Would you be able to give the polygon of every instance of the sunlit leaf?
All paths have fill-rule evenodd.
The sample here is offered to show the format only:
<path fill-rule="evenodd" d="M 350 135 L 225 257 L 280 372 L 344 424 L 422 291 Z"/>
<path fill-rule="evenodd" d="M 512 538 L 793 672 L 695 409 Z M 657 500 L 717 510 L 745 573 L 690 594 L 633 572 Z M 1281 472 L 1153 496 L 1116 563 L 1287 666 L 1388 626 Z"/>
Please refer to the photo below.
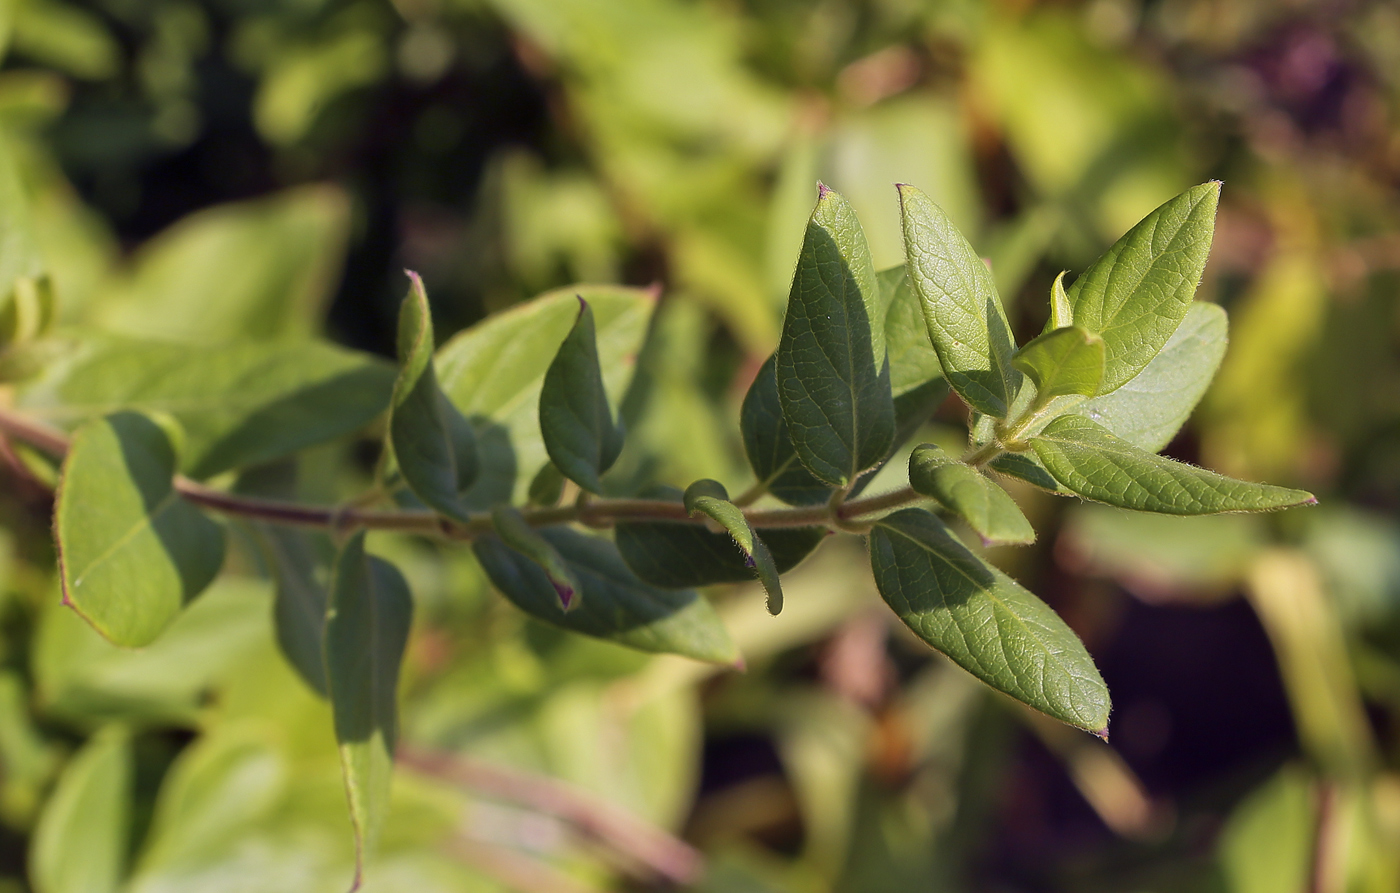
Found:
<path fill-rule="evenodd" d="M 1013 365 L 1036 383 L 1038 399 L 1045 400 L 1061 396 L 1094 394 L 1099 387 L 1104 372 L 1104 347 L 1101 339 L 1076 325 L 1044 333 L 1019 350 L 1013 359 Z"/>
<path fill-rule="evenodd" d="M 1055 420 L 1030 441 L 1038 458 L 1062 485 L 1085 498 L 1125 508 L 1171 514 L 1194 515 L 1241 511 L 1261 511 L 1315 503 L 1315 496 L 1304 491 L 1236 480 L 1142 450 L 1082 416 L 1068 415 Z"/>
<path fill-rule="evenodd" d="M 29 876 L 36 893 L 113 893 L 120 888 L 126 865 L 132 806 L 132 753 L 127 731 L 111 725 L 95 735 L 69 763 L 40 815 L 29 852 Z"/>
<path fill-rule="evenodd" d="M 903 184 L 899 186 L 909 281 L 922 306 L 926 325 L 949 384 L 970 406 L 993 417 L 1004 418 L 1019 387 L 1020 375 L 1010 363 L 1016 346 L 990 271 L 944 212 L 920 190 Z"/>
<path fill-rule="evenodd" d="M 1068 292 L 1075 324 L 1103 338 L 1106 362 L 1100 393 L 1111 393 L 1142 371 L 1166 344 L 1190 308 L 1211 247 L 1221 183 L 1214 181 L 1194 187 L 1160 206 L 1130 230 L 1072 284 Z"/>
<path fill-rule="evenodd" d="M 124 408 L 167 413 L 179 421 L 185 432 L 181 470 L 202 479 L 237 466 L 263 463 L 352 432 L 370 422 L 388 406 L 394 378 L 393 368 L 373 357 L 323 344 L 284 345 L 251 343 L 205 346 L 104 339 L 88 342 L 49 368 L 19 395 L 19 405 L 35 415 L 68 426 Z"/>
<path fill-rule="evenodd" d="M 909 482 L 915 491 L 931 497 L 963 519 L 988 544 L 1025 544 L 1035 541 L 1035 531 L 1010 496 L 989 478 L 975 469 L 956 460 L 936 445 L 926 444 L 916 447 L 911 455 L 909 465 Z"/>
<path fill-rule="evenodd" d="M 656 303 L 653 292 L 623 287 L 584 286 L 552 292 L 493 316 L 455 336 L 439 350 L 436 366 L 440 384 L 459 411 L 477 426 L 482 416 L 490 420 L 513 454 L 518 476 L 509 484 L 517 502 L 523 501 L 529 482 L 548 459 L 539 426 L 539 402 L 544 376 L 559 348 L 577 321 L 579 311 L 578 296 L 585 298 L 595 317 L 597 352 L 610 405 L 618 407 L 629 382 Z M 477 438 L 483 457 L 482 478 L 490 476 L 486 466 L 486 438 L 478 425 Z"/>
<path fill-rule="evenodd" d="M 1139 374 L 1112 393 L 1092 398 L 1076 407 L 1074 411 L 1098 423 L 1120 438 L 1151 452 L 1158 452 L 1167 445 L 1185 422 L 1207 389 L 1224 356 L 1227 344 L 1227 320 L 1225 311 L 1216 304 L 1193 301 L 1183 320 L 1165 346 Z"/>
<path fill-rule="evenodd" d="M 344 192 L 335 186 L 317 185 L 297 188 L 251 201 L 216 205 L 183 217 L 140 247 L 124 270 L 105 282 L 90 311 L 90 320 L 129 337 L 204 342 L 306 338 L 318 332 L 341 271 L 350 228 L 351 206 Z"/>
<path fill-rule="evenodd" d="M 181 498 L 172 485 L 177 457 L 164 429 L 139 413 L 123 412 L 88 423 L 77 431 L 65 462 L 56 505 L 54 524 L 65 601 L 114 644 L 137 647 L 152 642 L 177 614 L 214 579 L 224 559 L 223 529 Z"/>

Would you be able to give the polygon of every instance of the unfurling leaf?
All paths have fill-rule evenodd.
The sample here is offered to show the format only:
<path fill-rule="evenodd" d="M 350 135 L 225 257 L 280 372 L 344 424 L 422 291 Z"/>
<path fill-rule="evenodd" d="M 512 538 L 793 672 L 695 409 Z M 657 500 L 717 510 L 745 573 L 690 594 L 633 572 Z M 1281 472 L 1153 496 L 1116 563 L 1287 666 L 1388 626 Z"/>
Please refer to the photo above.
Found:
<path fill-rule="evenodd" d="M 566 528 L 544 528 L 538 532 L 563 557 L 581 586 L 582 599 L 577 610 L 560 612 L 557 594 L 544 571 L 536 562 L 507 545 L 494 535 L 481 536 L 473 542 L 473 551 L 495 588 L 527 614 L 554 626 L 650 652 L 673 653 L 715 663 L 734 664 L 740 655 L 711 604 L 693 591 L 657 588 L 642 581 L 625 565 L 613 543 Z"/>
<path fill-rule="evenodd" d="M 412 288 L 402 304 L 399 320 L 398 345 L 400 371 L 394 387 L 389 420 L 389 439 L 400 474 L 414 494 L 427 506 L 462 522 L 469 516 L 458 495 L 472 485 L 479 470 L 472 428 L 439 389 L 433 366 L 434 337 L 430 311 L 424 286 L 417 273 L 409 273 Z"/>
<path fill-rule="evenodd" d="M 151 643 L 191 599 L 207 587 L 223 565 L 224 530 L 179 496 L 173 485 L 177 456 L 165 431 L 156 422 L 139 413 L 123 412 L 87 423 L 75 433 L 63 468 L 54 517 L 64 600 L 113 643 L 134 648 Z"/>
<path fill-rule="evenodd" d="M 747 564 L 766 591 L 768 611 L 775 616 L 782 610 L 783 598 L 778 571 L 772 554 L 750 525 L 740 509 L 731 502 L 724 487 L 716 481 L 706 479 L 692 483 L 685 492 L 683 500 L 686 510 L 692 516 L 705 515 L 723 527 L 743 553 Z"/>
<path fill-rule="evenodd" d="M 1059 720 L 1100 735 L 1106 735 L 1110 705 L 1108 690 L 1079 638 L 1052 609 L 1000 571 L 975 556 L 929 511 L 907 508 L 877 521 L 868 538 L 872 567 L 881 595 L 905 624 L 922 639 L 988 685 Z"/>
<path fill-rule="evenodd" d="M 1046 330 L 1047 332 L 1073 325 L 1073 309 L 1063 284 L 1065 272 L 1061 271 L 1052 284 L 1051 291 L 1051 311 Z"/>
<path fill-rule="evenodd" d="M 1104 368 L 1104 347 L 1102 339 L 1077 325 L 1053 330 L 1037 337 L 1018 351 L 1012 363 L 1036 384 L 1039 400 L 1046 401 L 1056 397 L 1074 395 L 1092 396 L 1097 390 L 1102 380 Z"/>
<path fill-rule="evenodd" d="M 1037 456 L 1053 476 L 1068 489 L 1088 499 L 1129 509 L 1179 515 L 1199 515 L 1226 512 L 1261 511 L 1315 503 L 1315 496 L 1303 491 L 1236 480 L 1142 450 L 1080 415 L 1067 415 L 1055 420 L 1030 441 Z"/>
<path fill-rule="evenodd" d="M 1135 445 L 1151 452 L 1158 452 L 1166 446 L 1185 422 L 1207 389 L 1225 354 L 1228 324 L 1225 311 L 1216 304 L 1193 301 L 1184 319 L 1165 346 L 1139 374 L 1112 393 L 1093 398 L 1075 407 L 1074 412 L 1100 424 L 1114 434 Z"/>
<path fill-rule="evenodd" d="M 614 420 L 605 391 L 599 359 L 593 313 L 587 302 L 580 297 L 578 319 L 556 354 L 545 375 L 539 403 L 540 429 L 550 458 L 561 473 L 589 492 L 600 493 L 602 489 L 600 477 L 616 460 L 623 446 L 623 430 Z"/>
<path fill-rule="evenodd" d="M 865 237 L 851 207 L 838 195 L 822 185 L 818 202 L 809 222 L 795 273 L 775 363 L 777 391 L 788 434 L 801 463 L 817 478 L 834 487 L 849 487 L 861 474 L 884 461 L 894 437 L 894 410 L 884 343 L 885 314 Z"/>
<path fill-rule="evenodd" d="M 955 459 L 934 444 L 922 444 L 912 452 L 909 464 L 909 482 L 915 491 L 933 498 L 967 522 L 986 544 L 1026 544 L 1035 541 L 1035 532 L 1012 498 L 994 482 L 975 469 Z"/>
<path fill-rule="evenodd" d="M 534 562 L 543 570 L 550 584 L 555 590 L 560 607 L 566 612 L 577 608 L 581 592 L 581 587 L 568 565 L 551 544 L 526 522 L 518 510 L 508 505 L 500 505 L 492 509 L 492 527 L 505 544 Z"/>
<path fill-rule="evenodd" d="M 1130 230 L 1072 284 L 1068 292 L 1075 325 L 1101 336 L 1105 347 L 1105 370 L 1099 393 L 1109 394 L 1141 372 L 1165 345 L 1190 308 L 1211 247 L 1220 182 L 1214 181 L 1194 187 L 1163 204 Z"/>
<path fill-rule="evenodd" d="M 388 809 L 394 749 L 397 737 L 396 694 L 399 672 L 411 624 L 412 600 L 407 584 L 394 565 L 365 553 L 362 530 L 347 539 L 335 563 L 326 625 L 324 647 L 331 703 L 356 845 L 355 890 L 360 884 L 366 859 L 374 847 Z"/>
<path fill-rule="evenodd" d="M 990 271 L 943 211 L 921 191 L 908 185 L 899 186 L 909 281 L 921 303 L 927 328 L 950 386 L 970 406 L 997 419 L 1005 418 L 1020 386 L 1020 376 L 1011 363 L 1015 348 L 1008 322 Z"/>

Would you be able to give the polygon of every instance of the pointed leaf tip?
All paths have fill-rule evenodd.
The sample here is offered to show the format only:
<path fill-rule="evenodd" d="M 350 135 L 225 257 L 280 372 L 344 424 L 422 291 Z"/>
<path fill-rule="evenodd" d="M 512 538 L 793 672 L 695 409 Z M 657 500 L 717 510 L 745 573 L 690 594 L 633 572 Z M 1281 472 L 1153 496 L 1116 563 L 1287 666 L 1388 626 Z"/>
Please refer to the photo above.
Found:
<path fill-rule="evenodd" d="M 1095 730 L 1090 733 L 1099 738 L 1105 743 L 1109 743 L 1109 731 L 1107 727 L 1102 728 L 1104 729 Z"/>
<path fill-rule="evenodd" d="M 886 300 L 881 294 L 866 238 L 853 208 L 836 191 L 824 191 L 809 219 L 794 275 L 776 357 L 776 379 L 781 411 L 799 461 L 819 480 L 843 488 L 884 460 L 894 436 L 894 413 L 885 342 Z"/>
<path fill-rule="evenodd" d="M 622 425 L 616 421 L 610 406 L 603 379 L 594 316 L 590 307 L 581 295 L 576 295 L 579 305 L 579 315 L 547 368 L 542 384 L 538 407 L 539 424 L 547 454 L 558 470 L 588 492 L 601 493 L 601 477 L 615 462 L 623 447 L 624 435 Z"/>
<path fill-rule="evenodd" d="M 991 687 L 1070 725 L 1089 731 L 1106 729 L 1111 705 L 1107 687 L 1079 638 L 1051 608 L 1002 572 L 968 551 L 937 517 L 925 510 L 911 507 L 877 520 L 868 537 L 871 565 L 880 594 L 900 618 L 919 637 Z"/>
<path fill-rule="evenodd" d="M 818 186 L 819 200 L 826 198 L 833 190 L 823 182 L 819 181 L 817 185 Z"/>

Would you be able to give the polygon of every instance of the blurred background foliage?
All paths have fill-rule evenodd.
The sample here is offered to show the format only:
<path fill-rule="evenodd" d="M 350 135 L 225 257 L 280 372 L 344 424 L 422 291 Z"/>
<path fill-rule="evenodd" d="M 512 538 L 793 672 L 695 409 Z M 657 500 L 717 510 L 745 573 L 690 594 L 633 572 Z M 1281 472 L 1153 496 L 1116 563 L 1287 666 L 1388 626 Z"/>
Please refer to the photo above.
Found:
<path fill-rule="evenodd" d="M 405 762 L 386 839 L 366 890 L 654 890 L 670 878 L 695 891 L 1154 891 L 1392 893 L 1400 888 L 1400 9 L 1382 0 L 7 0 L 0 2 L 0 198 L 30 215 L 36 246 L 3 231 L 7 265 L 43 259 L 64 327 L 201 342 L 318 336 L 390 355 L 404 266 L 423 272 L 444 336 L 533 294 L 579 281 L 660 285 L 659 315 L 637 360 L 630 468 L 678 485 L 705 475 L 744 485 L 735 421 L 746 384 L 776 342 L 790 274 L 818 178 L 844 193 L 861 214 L 878 268 L 902 260 L 893 182 L 916 183 L 941 203 L 989 260 L 1018 331 L 1038 332 L 1054 274 L 1079 269 L 1157 203 L 1208 177 L 1226 182 L 1213 254 L 1200 295 L 1231 312 L 1231 350 L 1197 417 L 1167 452 L 1229 474 L 1314 489 L 1322 506 L 1277 516 L 1176 519 L 1133 515 L 1017 490 L 1042 535 L 1036 547 L 992 555 L 1065 615 L 1098 659 L 1116 702 L 1110 747 L 1000 701 L 914 640 L 883 610 L 851 542 L 832 541 L 791 577 L 784 615 L 770 619 L 749 588 L 713 592 L 749 664 L 743 675 L 567 636 L 527 621 L 491 595 L 469 552 L 383 535 L 372 546 L 406 568 L 420 605 L 403 686 Z M 228 573 L 152 648 L 119 653 L 57 603 L 44 483 L 11 453 L 0 511 L 0 891 L 344 890 L 352 857 L 327 709 L 276 651 L 256 547 L 235 551 Z M 303 497 L 333 502 L 365 485 L 373 452 L 357 443 L 305 456 L 297 483 Z M 47 303 L 17 289 L 0 312 L 6 336 L 20 341 Z M 962 420 L 946 406 L 924 438 L 956 445 Z M 703 875 L 690 852 L 649 827 L 673 831 L 704 853 Z M 0 357 L 8 375 L 34 359 L 14 349 Z"/>

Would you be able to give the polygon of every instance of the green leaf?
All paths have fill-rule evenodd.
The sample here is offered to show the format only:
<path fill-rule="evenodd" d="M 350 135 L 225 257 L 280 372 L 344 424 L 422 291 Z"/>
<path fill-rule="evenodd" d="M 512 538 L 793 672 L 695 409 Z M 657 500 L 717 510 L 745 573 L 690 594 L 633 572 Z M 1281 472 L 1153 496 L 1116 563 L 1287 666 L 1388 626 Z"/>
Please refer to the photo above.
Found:
<path fill-rule="evenodd" d="M 784 502 L 794 505 L 817 505 L 828 501 L 834 489 L 808 471 L 798 458 L 787 424 L 783 417 L 778 391 L 775 353 L 762 365 L 743 401 L 740 423 L 746 453 L 755 475 L 767 491 Z"/>
<path fill-rule="evenodd" d="M 926 325 L 949 384 L 969 406 L 996 418 L 1005 418 L 1012 400 L 1020 385 L 1020 376 L 1011 363 L 1015 347 L 1005 313 L 990 271 L 943 211 L 923 193 L 910 185 L 899 185 L 909 279 L 922 307 Z"/>
<path fill-rule="evenodd" d="M 1046 332 L 1073 326 L 1073 308 L 1062 282 L 1066 274 L 1063 270 L 1056 278 L 1052 284 L 1051 291 L 1051 310 Z"/>
<path fill-rule="evenodd" d="M 316 544 L 327 539 L 323 535 L 270 525 L 255 525 L 276 585 L 273 607 L 274 628 L 278 644 L 284 656 L 313 690 L 323 695 L 328 693 L 324 652 L 324 634 L 329 594 L 317 579 L 318 558 Z"/>
<path fill-rule="evenodd" d="M 1163 204 L 1125 234 L 1072 285 L 1068 292 L 1075 324 L 1103 337 L 1105 349 L 1105 371 L 1099 393 L 1111 393 L 1141 372 L 1165 345 L 1190 307 L 1211 247 L 1220 182 L 1214 181 L 1194 187 Z"/>
<path fill-rule="evenodd" d="M 172 485 L 177 456 L 164 430 L 152 420 L 138 413 L 122 412 L 88 423 L 75 433 L 66 459 L 57 496 L 54 522 L 64 600 L 114 644 L 136 647 L 151 643 L 176 615 L 214 579 L 222 564 L 225 546 L 222 528 L 180 497 Z"/>
<path fill-rule="evenodd" d="M 257 721 L 250 723 L 221 723 L 181 750 L 161 783 L 149 832 L 130 889 L 134 891 L 156 890 L 180 877 L 185 889 L 201 889 L 200 881 L 215 874 L 234 840 L 264 824 L 284 802 L 291 774 L 288 758 L 274 745 L 283 729 L 272 730 Z"/>
<path fill-rule="evenodd" d="M 478 457 L 477 479 L 472 486 L 460 494 L 461 503 L 471 511 L 486 511 L 499 504 L 508 503 L 512 500 L 517 482 L 518 461 L 511 443 L 511 431 L 503 425 L 478 415 L 468 422 L 472 429 Z"/>
<path fill-rule="evenodd" d="M 56 309 L 56 301 L 51 279 L 46 274 L 36 277 L 21 276 L 15 279 L 8 295 L 0 295 L 0 347 L 8 348 L 30 342 L 47 332 L 54 320 Z M 13 363 L 22 370 L 24 359 L 11 359 Z"/>
<path fill-rule="evenodd" d="M 921 638 L 988 685 L 1061 721 L 1106 737 L 1110 703 L 1108 691 L 1096 667 L 1077 636 L 1052 609 L 1023 587 L 967 550 L 933 514 L 920 509 L 905 509 L 877 521 L 869 536 L 870 559 L 879 591 L 903 622 Z"/>
<path fill-rule="evenodd" d="M 367 355 L 322 344 L 285 345 L 250 343 L 206 346 L 104 339 L 84 344 L 69 357 L 54 364 L 22 392 L 18 402 L 29 414 L 68 426 L 124 408 L 170 414 L 186 431 L 181 471 L 202 479 L 239 466 L 264 463 L 355 431 L 376 418 L 388 406 L 395 376 L 391 367 Z"/>
<path fill-rule="evenodd" d="M 1151 452 L 1158 452 L 1168 444 L 1188 418 L 1208 387 L 1225 354 L 1227 343 L 1228 322 L 1225 311 L 1216 304 L 1193 301 L 1184 319 L 1163 348 L 1138 375 L 1110 394 L 1095 397 L 1075 407 L 1075 412 L 1098 423 L 1120 438 Z"/>
<path fill-rule="evenodd" d="M 1071 493 L 1057 482 L 1032 453 L 1003 453 L 989 462 L 988 467 L 994 471 L 1016 478 L 1039 488 L 1065 495 Z"/>
<path fill-rule="evenodd" d="M 936 445 L 924 444 L 914 449 L 909 462 L 909 482 L 914 491 L 931 497 L 966 521 L 986 544 L 1027 544 L 1035 541 L 1034 529 L 1008 494 L 990 479 L 975 469 L 956 460 Z"/>
<path fill-rule="evenodd" d="M 592 493 L 602 493 L 600 477 L 616 460 L 623 446 L 623 428 L 614 421 L 603 382 L 592 310 L 583 298 L 579 297 L 579 314 L 574 326 L 564 340 L 545 374 L 539 405 L 540 428 L 550 459 L 562 474 Z"/>
<path fill-rule="evenodd" d="M 428 506 L 452 518 L 465 522 L 469 513 L 460 500 L 460 492 L 469 488 L 479 473 L 473 431 L 439 389 L 433 367 L 434 340 L 430 309 L 421 277 L 410 272 L 411 288 L 401 307 L 398 336 L 400 371 L 393 391 L 388 436 L 399 471 L 414 494 Z"/>
<path fill-rule="evenodd" d="M 945 379 L 937 378 L 898 396 L 894 399 L 896 426 L 896 433 L 890 453 L 891 457 L 929 421 L 946 399 L 950 389 Z M 852 491 L 853 495 L 860 492 L 875 475 L 871 474 L 862 479 Z"/>
<path fill-rule="evenodd" d="M 619 405 L 628 385 L 656 303 L 655 295 L 647 290 L 618 287 L 583 286 L 550 293 L 487 319 L 451 339 L 438 353 L 437 372 L 440 384 L 459 411 L 477 425 L 483 416 L 498 425 L 506 435 L 516 463 L 517 478 L 511 482 L 514 503 L 523 502 L 528 483 L 548 459 L 539 424 L 540 393 L 547 368 L 578 319 L 578 296 L 585 298 L 595 316 L 597 348 L 604 386 L 612 405 Z M 478 427 L 478 445 L 484 454 L 485 447 Z"/>
<path fill-rule="evenodd" d="M 36 893 L 113 893 L 121 887 L 127 854 L 132 792 L 132 758 L 129 736 L 124 729 L 110 725 L 96 734 L 69 763 L 40 815 L 29 852 L 29 877 Z"/>
<path fill-rule="evenodd" d="M 220 342 L 243 339 L 259 341 L 308 338 L 321 330 L 327 306 L 341 275 L 351 222 L 351 202 L 340 187 L 320 184 L 295 188 L 255 200 L 216 205 L 186 216 L 139 247 L 129 264 L 101 283 L 101 291 L 93 297 L 91 317 L 105 329 L 131 337 L 179 341 Z"/>
<path fill-rule="evenodd" d="M 557 593 L 538 564 L 490 534 L 474 540 L 473 551 L 495 588 L 527 614 L 563 629 L 617 642 L 642 651 L 678 654 L 710 662 L 734 664 L 740 655 L 711 604 L 693 591 L 660 589 L 643 582 L 625 565 L 612 542 L 564 528 L 545 528 L 539 533 L 564 557 L 581 586 L 582 598 L 578 609 L 566 613 L 559 610 Z"/>
<path fill-rule="evenodd" d="M 692 483 L 684 493 L 683 501 L 689 516 L 704 515 L 723 527 L 744 555 L 745 560 L 767 593 L 767 604 L 770 614 L 777 615 L 782 610 L 783 598 L 779 576 L 773 555 L 751 527 L 740 508 L 729 501 L 729 496 L 723 485 L 713 480 L 705 479 Z"/>
<path fill-rule="evenodd" d="M 568 565 L 556 549 L 533 528 L 528 525 L 519 511 L 509 505 L 499 505 L 492 510 L 493 529 L 506 545 L 533 561 L 544 571 L 549 582 L 556 592 L 561 610 L 569 611 L 577 607 L 581 587 Z"/>
<path fill-rule="evenodd" d="M 550 507 L 556 505 L 562 496 L 565 479 L 556 466 L 550 462 L 542 466 L 530 483 L 528 491 L 528 500 L 531 505 L 543 507 Z"/>
<path fill-rule="evenodd" d="M 1180 515 L 1194 515 L 1244 511 L 1262 511 L 1317 502 L 1311 493 L 1269 485 L 1240 481 L 1148 452 L 1119 438 L 1097 424 L 1079 415 L 1067 415 L 1055 420 L 1030 441 L 1038 457 L 1054 477 L 1068 489 L 1088 499 L 1130 509 Z"/>
<path fill-rule="evenodd" d="M 347 540 L 335 562 L 324 644 L 330 695 L 356 846 L 355 888 L 360 884 L 365 860 L 374 847 L 388 808 L 394 749 L 397 737 L 396 692 L 400 667 L 410 628 L 413 605 L 407 584 L 394 565 L 365 553 L 363 530 Z"/>
<path fill-rule="evenodd" d="M 54 315 L 54 297 L 35 235 L 26 192 L 9 138 L 0 139 L 0 346 L 27 341 L 40 334 L 47 328 Z"/>
<path fill-rule="evenodd" d="M 890 364 L 891 389 L 897 403 L 899 397 L 934 380 L 942 378 L 942 369 L 937 355 L 930 340 L 919 300 L 909 283 L 905 267 L 901 265 L 877 273 L 877 282 L 887 306 L 885 329 L 887 350 Z"/>
<path fill-rule="evenodd" d="M 1053 330 L 1037 337 L 1019 350 L 1013 359 L 1013 365 L 1036 383 L 1038 400 L 1047 401 L 1055 397 L 1074 395 L 1092 396 L 1098 390 L 1105 368 L 1103 340 L 1077 325 Z"/>
<path fill-rule="evenodd" d="M 886 457 L 894 435 L 893 403 L 884 347 L 884 314 L 880 306 L 879 292 L 865 239 L 853 211 L 841 197 L 824 186 L 809 223 L 797 266 L 776 358 L 776 380 L 783 417 L 800 462 L 819 479 L 838 488 L 852 485 L 861 473 L 878 465 Z"/>
<path fill-rule="evenodd" d="M 732 537 L 725 533 L 712 532 L 699 525 L 676 522 L 624 522 L 616 525 L 614 531 L 616 545 L 623 560 L 645 582 L 666 588 L 683 588 L 752 581 L 755 572 Z M 802 562 L 823 540 L 829 532 L 825 527 L 759 528 L 755 531 L 772 554 L 776 571 L 785 573 Z"/>

